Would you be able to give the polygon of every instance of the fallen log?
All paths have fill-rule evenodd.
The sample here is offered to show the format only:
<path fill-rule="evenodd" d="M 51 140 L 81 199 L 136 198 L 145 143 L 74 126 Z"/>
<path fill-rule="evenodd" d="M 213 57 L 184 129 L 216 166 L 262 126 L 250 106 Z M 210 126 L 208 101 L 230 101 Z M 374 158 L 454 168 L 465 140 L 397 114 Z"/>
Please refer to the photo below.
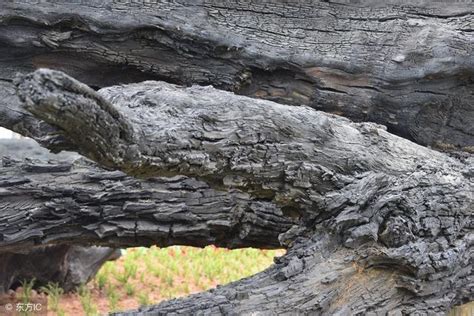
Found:
<path fill-rule="evenodd" d="M 269 269 L 252 277 L 204 293 L 142 309 L 142 313 L 250 313 L 259 312 L 333 314 L 362 313 L 445 313 L 453 305 L 473 299 L 473 183 L 472 156 L 462 162 L 388 133 L 381 126 L 370 123 L 354 123 L 346 119 L 304 107 L 294 107 L 238 96 L 209 87 L 182 87 L 160 82 L 150 82 L 105 88 L 97 92 L 60 72 L 40 70 L 17 80 L 18 93 L 25 109 L 50 125 L 80 153 L 107 167 L 145 178 L 186 175 L 207 183 L 213 190 L 228 191 L 237 189 L 259 200 L 271 203 L 281 208 L 283 214 L 299 223 L 280 236 L 290 245 L 288 253 Z"/>
<path fill-rule="evenodd" d="M 16 72 L 28 73 L 41 66 L 61 70 L 94 87 L 100 87 L 152 79 L 188 85 L 194 84 L 209 85 L 246 95 L 294 105 L 304 104 L 318 109 L 343 115 L 358 121 L 373 121 L 387 126 L 389 131 L 422 144 L 436 146 L 442 149 L 460 148 L 472 152 L 474 148 L 474 131 L 471 123 L 474 119 L 473 78 L 474 71 L 473 46 L 473 9 L 471 4 L 459 1 L 448 5 L 441 2 L 413 1 L 409 3 L 394 0 L 380 4 L 369 1 L 285 1 L 281 0 L 240 2 L 216 0 L 185 1 L 87 0 L 78 1 L 60 0 L 7 0 L 0 3 L 0 78 L 11 82 Z"/>

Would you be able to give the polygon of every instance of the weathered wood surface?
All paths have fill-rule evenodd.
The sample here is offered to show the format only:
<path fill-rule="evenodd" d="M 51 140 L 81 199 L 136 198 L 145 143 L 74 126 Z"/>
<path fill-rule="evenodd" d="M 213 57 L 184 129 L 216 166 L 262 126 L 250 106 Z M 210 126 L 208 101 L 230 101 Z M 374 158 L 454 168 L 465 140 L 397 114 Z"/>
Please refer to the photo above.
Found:
<path fill-rule="evenodd" d="M 88 247 L 77 245 L 56 244 L 36 247 L 24 247 L 20 244 L 12 251 L 5 251 L 0 249 L 0 293 L 20 285 L 21 281 L 35 279 L 35 286 L 39 287 L 50 282 L 58 283 L 65 291 L 73 290 L 78 286 L 87 282 L 93 277 L 105 261 L 118 258 L 121 252 L 115 248 L 101 247 Z M 57 155 L 50 153 L 32 140 L 26 139 L 0 139 L 0 159 L 4 159 L 2 165 L 13 159 L 29 159 L 24 161 L 24 165 L 31 165 L 31 159 L 41 159 L 45 161 L 52 159 L 60 160 L 68 162 L 80 156 L 73 153 L 63 152 Z M 3 223 L 0 233 L 0 243 L 5 241 L 3 233 L 10 214 L 15 214 L 19 218 L 23 213 L 26 223 L 33 220 L 27 216 L 31 208 L 25 207 L 27 201 L 35 200 L 33 196 L 38 196 L 38 190 L 30 191 L 30 195 L 23 199 L 17 194 L 17 203 L 12 203 L 12 199 L 5 196 L 5 179 L 9 173 L 5 172 L 5 168 L 0 167 L 0 191 L 0 217 Z M 16 182 L 19 193 L 20 187 L 27 188 L 20 183 L 25 181 Z M 18 179 L 22 177 L 17 174 L 14 178 Z M 47 197 L 43 196 L 42 201 L 46 201 Z M 21 193 L 26 197 L 26 190 Z M 24 233 L 31 237 L 28 232 Z M 11 159 L 6 158 L 7 154 Z"/>
<path fill-rule="evenodd" d="M 313 240 L 304 240 L 300 245 L 293 247 L 285 257 L 276 260 L 276 264 L 265 271 L 251 277 L 216 289 L 182 298 L 170 300 L 155 306 L 144 307 L 134 311 L 116 313 L 112 315 L 168 315 L 172 314 L 185 315 L 253 315 L 257 314 L 270 315 L 440 315 L 446 315 L 454 298 L 449 283 L 439 280 L 427 280 L 420 282 L 417 276 L 396 269 L 391 262 L 386 262 L 387 266 L 382 268 L 370 267 L 354 263 L 354 252 L 334 245 L 338 242 L 326 235 L 323 228 L 319 227 L 322 235 L 315 235 Z M 472 292 L 472 277 L 470 277 L 471 287 L 465 289 Z"/>
<path fill-rule="evenodd" d="M 0 251 L 15 251 L 39 246 L 61 244 L 87 245 L 91 244 L 115 247 L 188 245 L 202 247 L 210 244 L 231 248 L 246 247 L 281 248 L 278 235 L 287 231 L 299 222 L 285 216 L 280 208 L 268 201 L 262 201 L 237 190 L 226 192 L 213 190 L 204 182 L 182 176 L 171 178 L 154 178 L 147 181 L 139 180 L 126 176 L 123 172 L 106 171 L 82 159 L 73 163 L 67 162 L 31 160 L 14 160 L 4 157 L 0 167 Z"/>
<path fill-rule="evenodd" d="M 425 145 L 437 145 L 442 148 L 458 147 L 468 151 L 474 151 L 474 105 L 473 89 L 474 57 L 472 51 L 474 35 L 473 5 L 469 2 L 457 1 L 446 4 L 441 1 L 386 1 L 382 4 L 367 0 L 356 3 L 346 1 L 284 0 L 259 1 L 185 0 L 180 1 L 92 0 L 71 1 L 67 0 L 5 0 L 0 3 L 0 77 L 9 83 L 17 71 L 26 73 L 42 66 L 61 70 L 92 86 L 103 87 L 114 84 L 156 79 L 183 84 L 211 85 L 246 95 L 297 105 L 304 104 L 319 109 L 344 115 L 358 121 L 374 121 L 386 125 L 390 131 Z"/>
<path fill-rule="evenodd" d="M 259 312 L 333 314 L 362 313 L 445 313 L 452 305 L 473 299 L 473 158 L 468 155 L 461 161 L 395 136 L 374 123 L 354 123 L 346 119 L 304 107 L 295 107 L 239 96 L 209 87 L 182 87 L 160 82 L 150 82 L 105 88 L 97 92 L 59 72 L 41 70 L 17 80 L 19 94 L 25 109 L 56 128 L 55 132 L 71 143 L 78 151 L 105 166 L 143 177 L 187 175 L 207 183 L 211 189 L 226 191 L 237 189 L 257 199 L 279 206 L 284 215 L 297 220 L 298 224 L 279 236 L 290 246 L 288 254 L 266 271 L 255 276 L 205 293 L 143 309 L 142 313 L 243 313 Z"/>

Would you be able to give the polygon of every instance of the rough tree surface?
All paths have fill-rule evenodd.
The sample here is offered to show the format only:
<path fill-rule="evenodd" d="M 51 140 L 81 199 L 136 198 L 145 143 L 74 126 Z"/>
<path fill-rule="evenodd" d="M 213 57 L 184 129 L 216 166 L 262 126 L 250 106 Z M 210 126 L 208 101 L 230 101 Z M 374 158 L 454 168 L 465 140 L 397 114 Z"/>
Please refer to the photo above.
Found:
<path fill-rule="evenodd" d="M 22 281 L 36 279 L 35 286 L 45 285 L 49 282 L 57 283 L 67 291 L 73 290 L 78 286 L 87 282 L 93 277 L 105 261 L 115 259 L 120 256 L 120 251 L 115 248 L 59 244 L 30 247 L 25 247 L 25 243 L 21 242 L 8 250 L 0 246 L 0 293 L 6 292 L 10 289 L 20 285 Z M 39 219 L 30 216 L 31 210 L 38 206 L 32 203 L 34 196 L 40 196 L 38 189 L 26 191 L 26 176 L 34 172 L 32 167 L 37 159 L 55 158 L 65 162 L 79 156 L 71 153 L 62 153 L 58 155 L 49 154 L 47 150 L 40 147 L 34 141 L 25 139 L 10 140 L 2 139 L 0 143 L 0 202 L 1 221 L 0 228 L 0 243 L 8 243 L 8 233 L 15 230 L 15 222 L 21 219 L 32 225 Z M 21 162 L 17 159 L 25 159 L 21 173 L 27 175 L 22 177 L 17 173 L 12 177 L 8 170 Z M 41 194 L 43 201 L 49 201 L 53 196 L 51 191 L 46 194 Z M 30 238 L 37 238 L 38 234 L 28 231 L 24 234 Z M 54 174 L 50 174 L 50 179 L 42 179 L 54 183 Z M 35 171 L 44 174 L 45 169 L 39 170 Z M 13 191 L 12 186 L 17 186 L 17 190 Z M 58 226 L 66 223 L 58 221 Z"/>
<path fill-rule="evenodd" d="M 175 1 L 155 0 L 78 0 L 2 0 L 0 6 L 0 79 L 5 81 L 0 87 L 2 101 L 16 72 L 28 73 L 41 66 L 61 70 L 94 87 L 154 79 L 189 85 L 194 84 L 209 85 L 246 95 L 294 105 L 304 104 L 322 110 L 344 115 L 358 121 L 373 121 L 386 125 L 389 131 L 425 145 L 434 145 L 444 149 L 459 148 L 474 152 L 474 106 L 473 87 L 474 61 L 472 51 L 474 35 L 473 7 L 471 1 L 385 1 L 381 4 L 370 0 L 356 1 L 276 0 L 265 1 L 179 0 Z"/>
<path fill-rule="evenodd" d="M 4 157 L 0 167 L 0 209 L 2 213 L 0 220 L 0 251 L 19 251 L 26 248 L 56 244 L 88 245 L 92 244 L 115 247 L 189 245 L 203 247 L 211 244 L 231 248 L 243 247 L 280 248 L 278 235 L 287 231 L 298 222 L 284 215 L 281 209 L 267 201 L 263 201 L 239 191 L 225 192 L 213 190 L 204 182 L 183 176 L 168 178 L 153 178 L 143 182 L 118 171 L 106 171 L 83 159 L 72 162 L 32 160 L 17 160 Z"/>
<path fill-rule="evenodd" d="M 0 2 L 0 125 L 32 138 L 52 151 L 73 150 L 93 160 L 54 161 L 5 157 L 0 164 L 0 216 L 1 286 L 7 288 L 26 275 L 21 264 L 26 251 L 51 260 L 53 269 L 34 272 L 52 272 L 64 259 L 88 257 L 73 252 L 76 247 L 92 254 L 90 244 L 115 247 L 157 244 L 165 246 L 174 244 L 273 247 L 285 246 L 289 252 L 267 270 L 252 277 L 203 293 L 138 310 L 142 314 L 251 314 L 257 312 L 287 314 L 443 314 L 453 305 L 474 299 L 473 167 L 474 135 L 474 108 L 473 5 L 468 2 L 410 1 L 330 1 L 112 0 L 5 0 Z M 465 150 L 456 159 L 405 140 L 440 148 Z M 55 71 L 41 70 L 13 82 L 17 72 L 26 74 L 43 67 L 61 70 L 82 82 Z M 386 125 L 358 123 L 314 109 L 346 116 L 355 121 L 371 121 Z M 111 86 L 154 79 L 167 82 L 150 81 L 129 85 Z M 68 280 L 62 269 L 59 280 Z"/>
<path fill-rule="evenodd" d="M 70 147 L 103 166 L 144 178 L 188 176 L 204 182 L 216 192 L 237 190 L 281 210 L 282 215 L 293 220 L 291 228 L 278 236 L 281 242 L 289 246 L 288 253 L 267 270 L 252 277 L 203 293 L 141 309 L 142 313 L 252 313 L 257 312 L 331 314 L 383 314 L 389 311 L 395 315 L 407 313 L 443 314 L 453 305 L 473 299 L 473 180 L 472 157 L 468 156 L 462 161 L 418 145 L 388 133 L 382 126 L 371 123 L 355 123 L 341 117 L 304 107 L 293 107 L 236 95 L 209 87 L 184 87 L 153 81 L 102 89 L 98 92 L 60 72 L 39 70 L 16 81 L 18 94 L 24 108 L 46 123 L 39 136 L 46 140 L 50 133 L 68 141 Z M 76 197 L 77 211 L 91 212 Z M 121 223 L 113 225 L 112 240 Z M 160 225 L 160 219 L 153 219 L 150 226 Z M 210 230 L 222 231 L 222 227 L 208 226 Z M 148 234 L 146 225 L 136 231 Z M 83 230 L 84 225 L 77 225 L 76 229 Z M 31 241 L 41 243 L 41 237 Z M 19 190 L 15 184 L 10 190 Z M 159 214 L 159 209 L 150 211 Z"/>

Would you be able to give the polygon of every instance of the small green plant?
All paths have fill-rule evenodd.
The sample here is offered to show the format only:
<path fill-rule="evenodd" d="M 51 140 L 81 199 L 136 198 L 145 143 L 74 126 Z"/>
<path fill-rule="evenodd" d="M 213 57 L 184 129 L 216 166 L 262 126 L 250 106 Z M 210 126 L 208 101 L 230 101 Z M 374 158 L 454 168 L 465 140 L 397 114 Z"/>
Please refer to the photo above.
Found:
<path fill-rule="evenodd" d="M 22 302 L 26 304 L 30 302 L 32 292 L 36 279 L 34 278 L 30 280 L 24 280 L 21 282 L 21 286 L 23 291 L 22 296 Z"/>
<path fill-rule="evenodd" d="M 108 276 L 106 272 L 104 271 L 105 272 L 101 272 L 97 273 L 96 278 L 96 282 L 99 289 L 100 290 L 106 289 L 105 288 L 108 283 Z"/>
<path fill-rule="evenodd" d="M 47 285 L 41 288 L 41 291 L 47 294 L 48 296 L 48 304 L 49 308 L 59 316 L 64 316 L 65 312 L 59 307 L 60 296 L 64 294 L 64 290 L 60 287 L 58 283 L 48 283 Z"/>
<path fill-rule="evenodd" d="M 109 304 L 109 307 L 110 311 L 117 311 L 118 309 L 119 294 L 118 294 L 116 290 L 113 286 L 109 286 L 107 289 L 107 296 Z"/>
<path fill-rule="evenodd" d="M 125 273 L 127 274 L 129 278 L 136 278 L 137 271 L 138 267 L 136 263 L 132 261 L 127 261 L 129 262 L 125 262 L 124 267 Z"/>
<path fill-rule="evenodd" d="M 114 276 L 119 282 L 123 284 L 127 284 L 130 278 L 135 278 L 136 276 L 138 266 L 133 262 L 125 262 L 124 264 L 124 268 L 122 273 L 118 273 Z"/>
<path fill-rule="evenodd" d="M 128 296 L 132 296 L 134 294 L 135 290 L 134 286 L 132 285 L 134 284 L 128 283 L 126 284 L 125 285 L 125 289 L 126 293 Z"/>
<path fill-rule="evenodd" d="M 173 276 L 171 275 L 166 275 L 165 280 L 166 284 L 171 288 L 172 287 L 174 283 Z"/>
<path fill-rule="evenodd" d="M 150 301 L 149 296 L 147 292 L 143 292 L 138 294 L 138 299 L 140 306 L 145 306 L 150 305 Z"/>
<path fill-rule="evenodd" d="M 86 316 L 94 316 L 98 315 L 97 307 L 93 304 L 90 290 L 86 285 L 82 285 L 78 287 L 78 292 L 80 299 L 81 305 Z"/>
<path fill-rule="evenodd" d="M 33 278 L 29 281 L 25 279 L 21 282 L 22 292 L 22 303 L 23 303 L 25 307 L 31 300 L 33 288 L 36 280 L 37 279 Z M 25 316 L 30 315 L 31 313 L 27 311 L 20 311 L 20 315 Z"/>

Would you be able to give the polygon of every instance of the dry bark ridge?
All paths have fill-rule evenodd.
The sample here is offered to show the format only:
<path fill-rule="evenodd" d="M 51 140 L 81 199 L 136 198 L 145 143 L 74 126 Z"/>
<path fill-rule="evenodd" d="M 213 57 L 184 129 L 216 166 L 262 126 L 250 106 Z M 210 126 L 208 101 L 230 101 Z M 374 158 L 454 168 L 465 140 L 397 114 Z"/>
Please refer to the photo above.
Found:
<path fill-rule="evenodd" d="M 211 85 L 246 95 L 296 105 L 304 104 L 322 110 L 338 113 L 359 121 L 373 121 L 386 125 L 390 131 L 425 145 L 438 145 L 444 148 L 456 146 L 472 152 L 474 144 L 473 73 L 473 8 L 471 2 L 409 1 L 386 1 L 382 4 L 372 1 L 362 1 L 358 4 L 346 1 L 281 0 L 240 2 L 216 0 L 182 1 L 49 0 L 7 0 L 0 3 L 0 78 L 10 82 L 17 71 L 26 73 L 42 66 L 61 70 L 92 86 L 103 87 L 115 84 L 155 79 L 189 85 L 194 84 Z"/>
<path fill-rule="evenodd" d="M 182 176 L 170 178 L 155 178 L 143 181 L 128 177 L 123 172 L 102 170 L 88 161 L 78 160 L 73 163 L 35 160 L 14 160 L 4 156 L 1 167 L 0 190 L 2 216 L 0 222 L 0 251 L 17 251 L 38 246 L 61 244 L 87 245 L 91 244 L 116 247 L 188 245 L 202 247 L 210 244 L 231 248 L 245 247 L 276 248 L 281 246 L 277 237 L 299 222 L 283 215 L 281 209 L 267 201 L 261 201 L 245 193 L 237 191 L 227 192 L 213 190 L 204 182 Z"/>
<path fill-rule="evenodd" d="M 61 287 L 67 291 L 73 290 L 78 286 L 87 282 L 93 277 L 105 261 L 118 258 L 121 254 L 116 248 L 100 247 L 87 247 L 78 245 L 62 244 L 49 245 L 34 247 L 24 247 L 21 243 L 7 251 L 3 247 L 0 251 L 0 294 L 10 289 L 20 285 L 21 281 L 35 279 L 35 286 L 39 287 L 50 282 L 58 283 Z M 31 224 L 33 219 L 27 215 L 34 207 L 31 202 L 35 200 L 32 196 L 38 196 L 38 190 L 30 190 L 29 194 L 25 199 L 26 189 L 20 193 L 21 188 L 25 189 L 26 178 L 18 174 L 12 177 L 4 166 L 0 172 L 0 210 L 3 223 L 0 229 L 0 241 L 4 242 L 4 232 L 9 230 L 4 228 L 14 223 L 9 222 L 14 214 L 17 218 L 22 218 Z M 0 143 L 0 155 L 3 159 L 2 166 L 9 164 L 11 168 L 14 162 L 19 163 L 18 159 L 29 158 L 24 161 L 24 169 L 19 173 L 31 174 L 33 162 L 29 159 L 60 159 L 68 162 L 76 156 L 71 153 L 62 153 L 58 155 L 50 154 L 33 141 L 25 139 L 10 140 L 2 139 Z M 7 186 L 11 190 L 16 185 L 16 194 L 5 195 Z M 37 234 L 28 231 L 24 235 L 31 237 Z M 52 182 L 55 179 L 44 179 Z M 43 201 L 47 199 L 45 194 Z M 26 172 L 27 168 L 31 172 Z"/>
<path fill-rule="evenodd" d="M 86 247 L 91 244 L 115 247 L 127 247 L 151 245 L 166 246 L 180 244 L 197 246 L 216 245 L 230 248 L 243 247 L 280 248 L 279 234 L 287 231 L 298 222 L 284 216 L 281 210 L 270 202 L 259 201 L 244 193 L 235 191 L 229 194 L 212 190 L 205 183 L 185 177 L 157 178 L 145 182 L 131 178 L 120 172 L 107 171 L 99 168 L 90 162 L 70 154 L 52 155 L 30 140 L 0 140 L 0 190 L 0 292 L 16 286 L 25 279 L 35 278 L 37 287 L 55 281 L 68 291 L 90 280 L 105 261 L 117 256 L 116 249 L 104 247 Z"/>
<path fill-rule="evenodd" d="M 60 72 L 39 70 L 17 81 L 18 93 L 26 109 L 45 122 L 81 153 L 108 167 L 120 169 L 130 174 L 145 177 L 187 175 L 207 183 L 210 189 L 226 191 L 237 189 L 258 200 L 280 208 L 283 215 L 298 222 L 280 237 L 290 245 L 289 252 L 272 267 L 256 276 L 204 293 L 142 309 L 141 313 L 241 313 L 262 312 L 332 314 L 362 313 L 444 313 L 454 304 L 473 299 L 473 182 L 472 157 L 462 162 L 390 134 L 378 125 L 370 123 L 354 123 L 346 119 L 303 107 L 294 107 L 238 96 L 209 87 L 181 87 L 161 82 L 152 82 L 110 87 L 96 92 Z M 103 134 L 113 138 L 105 144 Z"/>

